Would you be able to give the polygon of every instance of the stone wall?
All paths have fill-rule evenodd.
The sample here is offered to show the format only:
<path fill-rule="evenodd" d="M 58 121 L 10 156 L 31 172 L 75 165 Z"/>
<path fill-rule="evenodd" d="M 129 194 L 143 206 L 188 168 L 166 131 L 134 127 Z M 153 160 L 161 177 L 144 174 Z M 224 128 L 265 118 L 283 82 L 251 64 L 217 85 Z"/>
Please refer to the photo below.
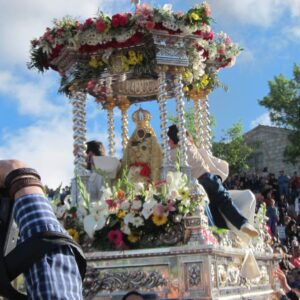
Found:
<path fill-rule="evenodd" d="M 261 172 L 265 166 L 268 168 L 268 172 L 275 173 L 275 176 L 278 176 L 280 170 L 284 170 L 286 174 L 292 176 L 295 170 L 300 174 L 300 163 L 294 165 L 290 163 L 285 162 L 283 154 L 286 146 L 289 143 L 288 138 L 289 130 L 287 129 L 262 125 L 259 125 L 253 129 L 248 132 L 244 134 L 245 139 L 249 145 L 253 146 L 255 150 L 253 157 L 249 163 L 250 167 L 250 171 Z"/>

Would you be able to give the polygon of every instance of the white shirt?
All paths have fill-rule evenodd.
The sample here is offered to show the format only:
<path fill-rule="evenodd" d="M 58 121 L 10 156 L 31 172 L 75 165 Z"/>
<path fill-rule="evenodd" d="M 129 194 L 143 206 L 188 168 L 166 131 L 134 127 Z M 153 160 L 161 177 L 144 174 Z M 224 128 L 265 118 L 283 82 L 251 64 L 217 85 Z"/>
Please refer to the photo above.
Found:
<path fill-rule="evenodd" d="M 223 181 L 228 177 L 229 171 L 229 166 L 227 162 L 223 160 L 217 158 L 210 154 L 209 154 L 207 150 L 203 148 L 199 149 L 192 143 L 188 141 L 187 144 L 187 160 L 188 164 L 191 168 L 191 173 L 194 178 L 198 178 L 202 175 L 208 172 L 217 175 L 221 177 Z M 177 151 L 178 147 L 170 150 L 171 155 L 171 159 L 174 163 L 176 161 Z"/>

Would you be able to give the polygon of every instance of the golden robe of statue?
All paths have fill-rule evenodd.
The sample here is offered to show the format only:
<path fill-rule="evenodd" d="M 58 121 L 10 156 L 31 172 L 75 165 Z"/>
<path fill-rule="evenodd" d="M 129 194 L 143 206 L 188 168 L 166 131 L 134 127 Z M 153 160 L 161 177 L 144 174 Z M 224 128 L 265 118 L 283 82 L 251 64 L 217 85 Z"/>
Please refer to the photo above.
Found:
<path fill-rule="evenodd" d="M 133 181 L 142 181 L 146 182 L 150 180 L 152 181 L 156 181 L 160 180 L 160 170 L 162 163 L 162 151 L 160 145 L 158 144 L 156 136 L 153 129 L 150 124 L 151 114 L 147 111 L 140 108 L 132 114 L 132 119 L 136 125 L 136 129 L 131 136 L 125 149 L 122 161 L 122 168 L 127 167 L 130 173 L 135 177 Z M 135 174 L 136 176 L 131 172 L 133 169 L 137 170 L 138 174 Z"/>

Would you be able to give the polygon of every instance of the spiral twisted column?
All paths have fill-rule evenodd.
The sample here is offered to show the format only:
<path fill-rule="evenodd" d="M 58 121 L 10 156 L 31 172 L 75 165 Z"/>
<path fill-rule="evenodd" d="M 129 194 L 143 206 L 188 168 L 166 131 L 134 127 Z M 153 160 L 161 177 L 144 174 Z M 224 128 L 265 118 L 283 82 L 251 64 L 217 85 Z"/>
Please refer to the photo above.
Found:
<path fill-rule="evenodd" d="M 181 169 L 186 175 L 187 173 L 189 180 L 191 177 L 191 170 L 189 164 L 188 166 L 187 153 L 187 141 L 186 130 L 184 112 L 184 94 L 182 88 L 183 90 L 182 76 L 181 72 L 175 75 L 175 81 L 174 79 L 175 86 L 176 108 L 178 123 L 178 128 L 179 132 L 178 133 L 179 137 L 180 157 Z"/>
<path fill-rule="evenodd" d="M 114 102 L 112 97 L 109 97 L 108 100 L 106 108 L 107 108 L 108 129 L 108 133 L 109 149 L 109 156 L 111 157 L 115 157 L 115 136 L 114 129 L 115 131 L 114 122 L 113 112 L 114 106 Z"/>
<path fill-rule="evenodd" d="M 128 109 L 130 105 L 130 103 L 128 99 L 125 96 L 121 98 L 119 106 L 120 109 L 122 114 L 122 143 L 123 153 L 125 150 L 129 139 L 128 132 Z"/>
<path fill-rule="evenodd" d="M 164 179 L 167 177 L 168 172 L 173 170 L 175 169 L 171 161 L 170 148 L 168 143 L 167 130 L 168 132 L 167 123 L 167 110 L 166 106 L 167 96 L 166 84 L 167 86 L 166 79 L 166 72 L 169 68 L 166 66 L 159 66 L 157 72 L 158 70 L 159 78 L 159 89 L 158 100 L 160 116 L 160 120 L 161 136 L 162 141 L 163 161 L 161 171 L 161 178 Z"/>
<path fill-rule="evenodd" d="M 82 176 L 86 175 L 86 171 L 85 164 L 86 166 L 85 155 L 86 131 L 86 94 L 80 91 L 73 90 L 71 93 L 71 103 L 73 107 L 73 146 L 75 158 L 74 157 L 75 174 Z"/>
<path fill-rule="evenodd" d="M 202 121 L 202 117 L 201 100 L 199 99 L 193 99 L 194 103 L 194 110 L 195 126 L 197 137 L 197 143 L 198 147 L 202 147 L 204 143 L 204 126 Z"/>
<path fill-rule="evenodd" d="M 212 149 L 211 132 L 211 124 L 209 108 L 208 97 L 207 95 L 203 100 L 202 98 L 202 107 L 203 125 L 203 135 L 204 139 L 203 141 L 203 145 L 208 152 L 211 153 Z"/>

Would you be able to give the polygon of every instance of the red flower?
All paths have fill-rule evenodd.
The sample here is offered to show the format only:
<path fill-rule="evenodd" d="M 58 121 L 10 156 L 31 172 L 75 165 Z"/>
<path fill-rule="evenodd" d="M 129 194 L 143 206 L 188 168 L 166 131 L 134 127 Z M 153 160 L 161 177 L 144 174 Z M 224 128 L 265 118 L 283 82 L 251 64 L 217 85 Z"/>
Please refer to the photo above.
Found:
<path fill-rule="evenodd" d="M 104 22 L 101 18 L 100 20 L 97 20 L 96 23 L 96 30 L 99 32 L 104 32 L 106 28 L 106 25 L 105 20 Z"/>
<path fill-rule="evenodd" d="M 85 22 L 85 24 L 84 25 L 88 27 L 94 24 L 94 22 L 92 18 L 88 18 Z"/>
<path fill-rule="evenodd" d="M 151 172 L 149 165 L 146 163 L 141 162 L 137 162 L 133 164 L 130 166 L 142 167 L 140 172 L 139 174 L 144 177 L 148 177 L 149 179 Z"/>
<path fill-rule="evenodd" d="M 117 203 L 112 200 L 113 199 L 109 199 L 107 200 L 106 201 L 106 202 L 110 209 L 111 208 L 117 208 Z"/>
<path fill-rule="evenodd" d="M 150 30 L 154 28 L 155 27 L 155 23 L 151 21 L 147 21 L 145 25 L 146 29 Z"/>
<path fill-rule="evenodd" d="M 113 25 L 111 26 L 115 28 L 119 26 L 120 22 L 120 14 L 116 14 L 112 16 L 112 22 L 110 23 Z"/>
<path fill-rule="evenodd" d="M 109 231 L 108 235 L 108 239 L 117 247 L 120 246 L 123 240 L 123 236 L 122 232 L 118 229 L 114 230 Z"/>

